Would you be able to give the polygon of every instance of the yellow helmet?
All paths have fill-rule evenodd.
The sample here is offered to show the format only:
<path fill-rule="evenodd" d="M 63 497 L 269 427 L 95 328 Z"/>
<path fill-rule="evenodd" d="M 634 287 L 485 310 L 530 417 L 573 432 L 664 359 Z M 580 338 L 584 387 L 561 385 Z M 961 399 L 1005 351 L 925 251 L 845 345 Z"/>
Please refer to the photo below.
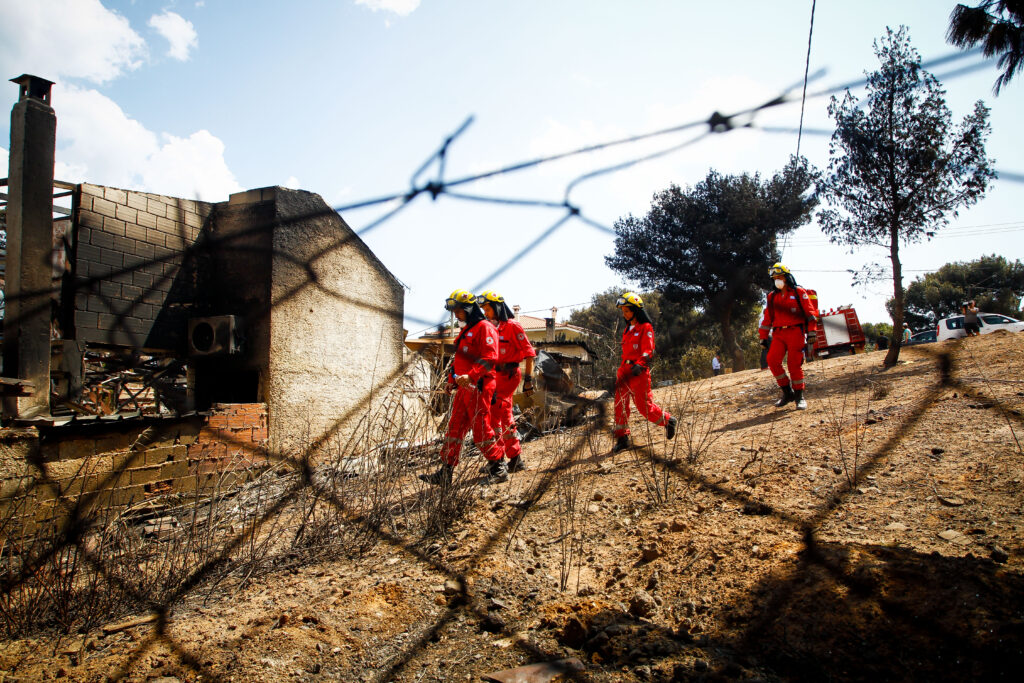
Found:
<path fill-rule="evenodd" d="M 505 301 L 503 297 L 493 290 L 485 290 L 484 292 L 476 296 L 476 302 L 482 306 L 485 302 L 502 303 Z"/>
<path fill-rule="evenodd" d="M 770 267 L 769 272 L 769 277 L 773 278 L 780 275 L 784 276 L 791 275 L 790 270 L 784 265 L 780 262 L 777 262 Z"/>
<path fill-rule="evenodd" d="M 638 308 L 642 309 L 644 305 L 642 298 L 638 295 L 632 292 L 624 292 L 616 301 L 616 306 L 632 305 Z"/>
<path fill-rule="evenodd" d="M 471 306 L 475 303 L 476 299 L 473 294 L 467 290 L 461 289 L 455 289 L 446 300 L 445 306 L 446 310 L 453 311 L 457 307 L 462 307 Z"/>

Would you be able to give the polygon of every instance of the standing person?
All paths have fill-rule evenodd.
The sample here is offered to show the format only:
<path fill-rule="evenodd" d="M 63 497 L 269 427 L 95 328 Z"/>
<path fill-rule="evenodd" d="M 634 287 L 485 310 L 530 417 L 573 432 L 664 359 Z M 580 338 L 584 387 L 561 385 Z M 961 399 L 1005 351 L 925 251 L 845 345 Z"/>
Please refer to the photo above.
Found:
<path fill-rule="evenodd" d="M 456 289 L 446 300 L 446 310 L 452 311 L 457 319 L 465 324 L 455 341 L 455 356 L 447 378 L 447 388 L 455 391 L 449 425 L 440 454 L 442 462 L 441 468 L 433 473 L 420 475 L 420 479 L 432 485 L 446 486 L 451 484 L 454 468 L 459 464 L 459 456 L 466 433 L 472 428 L 473 439 L 489 464 L 488 481 L 505 481 L 508 476 L 501 449 L 497 444 L 490 419 L 490 411 L 495 388 L 495 367 L 499 354 L 497 329 L 487 321 L 474 296 L 469 291 Z"/>
<path fill-rule="evenodd" d="M 962 309 L 964 317 L 964 329 L 967 336 L 980 336 L 980 331 L 979 310 L 976 306 L 975 301 L 972 300 L 965 303 Z"/>
<path fill-rule="evenodd" d="M 723 371 L 720 359 L 717 352 L 713 355 L 712 364 L 713 375 L 716 376 L 723 374 Z"/>
<path fill-rule="evenodd" d="M 803 393 L 805 386 L 802 366 L 804 358 L 803 350 L 807 344 L 813 345 L 816 338 L 816 312 L 806 290 L 798 286 L 792 273 L 782 263 L 776 263 L 769 269 L 769 276 L 773 279 L 774 289 L 767 294 L 767 303 L 759 332 L 762 346 L 768 349 L 767 360 L 769 367 L 782 391 L 782 397 L 774 404 L 780 407 L 795 401 L 797 410 L 805 410 L 807 406 Z M 782 365 L 785 355 L 788 359 L 789 377 Z"/>
<path fill-rule="evenodd" d="M 520 324 L 514 319 L 514 315 L 501 295 L 488 289 L 476 298 L 487 319 L 496 325 L 499 339 L 499 352 L 494 399 L 491 409 L 491 423 L 507 461 L 507 471 L 513 473 L 526 469 L 521 459 L 521 446 L 516 432 L 512 398 L 524 374 L 523 389 L 526 395 L 533 394 L 533 370 L 536 353 Z M 525 373 L 521 372 L 519 364 L 525 360 Z M 484 467 L 491 467 L 490 463 Z"/>
<path fill-rule="evenodd" d="M 901 340 L 901 344 L 905 344 L 911 340 L 912 334 L 911 330 L 905 321 L 903 324 L 903 330 Z"/>
<path fill-rule="evenodd" d="M 627 324 L 622 339 L 622 358 L 617 374 L 614 408 L 615 420 L 613 435 L 617 437 L 612 453 L 618 452 L 630 447 L 629 431 L 630 401 L 634 400 L 638 412 L 651 422 L 666 428 L 666 439 L 672 439 L 675 435 L 677 420 L 653 402 L 649 364 L 655 349 L 653 326 L 644 309 L 642 298 L 630 291 L 618 298 L 616 304 L 620 309 Z"/>

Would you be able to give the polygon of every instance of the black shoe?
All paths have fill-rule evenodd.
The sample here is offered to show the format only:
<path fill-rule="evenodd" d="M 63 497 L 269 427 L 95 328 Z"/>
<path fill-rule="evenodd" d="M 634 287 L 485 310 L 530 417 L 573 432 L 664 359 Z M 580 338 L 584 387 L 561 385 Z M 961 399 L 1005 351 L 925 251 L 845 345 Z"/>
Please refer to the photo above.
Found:
<path fill-rule="evenodd" d="M 513 473 L 525 471 L 528 469 L 522 461 L 521 456 L 516 456 L 509 459 L 507 463 L 507 469 L 509 473 Z"/>
<path fill-rule="evenodd" d="M 677 420 L 675 417 L 670 417 L 666 425 L 666 439 L 671 441 L 674 437 L 676 432 Z"/>
<path fill-rule="evenodd" d="M 793 390 L 789 384 L 782 388 L 782 397 L 774 403 L 775 407 L 782 407 L 795 400 L 796 398 Z"/>
<path fill-rule="evenodd" d="M 505 461 L 503 459 L 499 460 L 488 462 L 487 475 L 484 484 L 494 484 L 508 481 L 509 475 Z"/>
<path fill-rule="evenodd" d="M 807 404 L 803 396 L 803 390 L 795 390 L 794 399 L 796 406 L 796 410 L 807 410 Z"/>
<path fill-rule="evenodd" d="M 419 475 L 420 479 L 429 484 L 436 486 L 448 486 L 452 483 L 453 466 L 447 464 L 443 464 L 440 469 L 430 474 L 423 474 Z"/>
<path fill-rule="evenodd" d="M 612 453 L 617 453 L 624 450 L 630 448 L 630 441 L 629 436 L 625 435 L 618 437 L 616 442 L 612 449 Z"/>

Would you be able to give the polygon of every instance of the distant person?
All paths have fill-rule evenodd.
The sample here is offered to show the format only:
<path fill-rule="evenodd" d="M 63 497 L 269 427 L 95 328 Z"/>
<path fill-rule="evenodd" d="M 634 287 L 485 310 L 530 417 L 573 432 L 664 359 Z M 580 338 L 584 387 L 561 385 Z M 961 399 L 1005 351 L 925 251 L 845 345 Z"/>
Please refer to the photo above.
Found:
<path fill-rule="evenodd" d="M 889 341 L 888 337 L 885 335 L 879 335 L 876 341 L 876 350 L 888 350 Z"/>
<path fill-rule="evenodd" d="M 622 351 L 621 362 L 617 372 L 614 405 L 614 428 L 613 433 L 617 440 L 612 449 L 614 453 L 630 448 L 629 429 L 630 401 L 634 402 L 638 412 L 655 425 L 666 427 L 666 439 L 672 439 L 675 435 L 677 420 L 655 403 L 651 391 L 650 364 L 655 348 L 653 325 L 645 310 L 641 297 L 632 292 L 625 292 L 616 301 L 627 324 L 622 338 Z"/>
<path fill-rule="evenodd" d="M 973 300 L 967 302 L 963 305 L 962 310 L 964 317 L 964 329 L 967 336 L 980 336 L 980 331 L 979 310 Z"/>
<path fill-rule="evenodd" d="M 905 344 L 911 340 L 912 333 L 907 323 L 903 322 L 903 329 L 901 343 Z"/>
<path fill-rule="evenodd" d="M 713 375 L 716 376 L 723 374 L 723 370 L 721 362 L 718 353 L 715 353 L 712 360 L 712 365 Z"/>
<path fill-rule="evenodd" d="M 768 349 L 767 362 L 782 392 L 782 397 L 775 403 L 775 407 L 782 407 L 791 402 L 795 402 L 797 410 L 806 410 L 807 404 L 803 395 L 805 385 L 802 367 L 805 347 L 814 345 L 817 334 L 816 312 L 807 290 L 798 286 L 790 270 L 781 263 L 776 263 L 768 270 L 774 288 L 768 294 L 763 319 L 758 331 L 762 346 Z M 783 367 L 783 357 L 788 357 L 789 377 Z"/>

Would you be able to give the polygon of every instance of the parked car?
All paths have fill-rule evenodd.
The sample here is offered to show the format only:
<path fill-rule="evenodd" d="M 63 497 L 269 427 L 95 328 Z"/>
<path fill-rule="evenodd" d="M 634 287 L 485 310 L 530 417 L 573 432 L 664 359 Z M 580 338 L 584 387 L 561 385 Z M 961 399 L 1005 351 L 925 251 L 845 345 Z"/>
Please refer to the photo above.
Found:
<path fill-rule="evenodd" d="M 979 313 L 979 330 L 982 335 L 1000 330 L 1016 332 L 1024 331 L 1024 322 L 999 314 Z M 964 316 L 959 315 L 939 320 L 937 324 L 937 341 L 964 337 L 965 333 L 963 328 Z"/>
<path fill-rule="evenodd" d="M 908 342 L 904 344 L 904 346 L 915 345 L 934 342 L 937 341 L 937 331 L 933 329 L 915 333 L 914 333 Z"/>

